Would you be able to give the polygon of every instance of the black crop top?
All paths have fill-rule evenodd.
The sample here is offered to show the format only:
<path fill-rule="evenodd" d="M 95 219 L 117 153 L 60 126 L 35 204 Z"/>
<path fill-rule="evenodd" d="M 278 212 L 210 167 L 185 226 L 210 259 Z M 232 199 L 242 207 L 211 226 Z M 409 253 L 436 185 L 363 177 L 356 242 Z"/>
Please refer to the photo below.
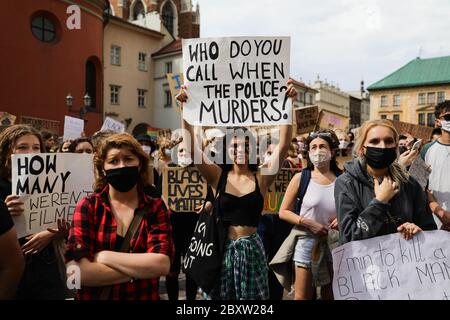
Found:
<path fill-rule="evenodd" d="M 220 211 L 224 222 L 236 226 L 244 226 L 257 227 L 260 219 L 264 204 L 264 199 L 261 193 L 258 185 L 258 181 L 255 173 L 255 191 L 239 197 L 225 192 L 226 188 L 227 174 L 226 172 L 223 185 L 220 192 L 218 202 L 219 200 Z"/>

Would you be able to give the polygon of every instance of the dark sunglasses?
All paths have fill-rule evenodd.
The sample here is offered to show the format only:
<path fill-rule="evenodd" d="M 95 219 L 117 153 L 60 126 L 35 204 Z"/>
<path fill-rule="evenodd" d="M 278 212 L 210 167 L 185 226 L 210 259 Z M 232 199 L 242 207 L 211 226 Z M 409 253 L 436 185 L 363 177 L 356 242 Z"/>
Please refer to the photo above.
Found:
<path fill-rule="evenodd" d="M 320 138 L 325 137 L 331 138 L 332 137 L 331 133 L 327 132 L 314 132 L 310 134 L 310 136 L 313 140 L 314 139 L 318 137 Z"/>
<path fill-rule="evenodd" d="M 450 113 L 448 114 L 446 114 L 440 117 L 440 119 L 444 119 L 446 121 L 450 121 Z"/>

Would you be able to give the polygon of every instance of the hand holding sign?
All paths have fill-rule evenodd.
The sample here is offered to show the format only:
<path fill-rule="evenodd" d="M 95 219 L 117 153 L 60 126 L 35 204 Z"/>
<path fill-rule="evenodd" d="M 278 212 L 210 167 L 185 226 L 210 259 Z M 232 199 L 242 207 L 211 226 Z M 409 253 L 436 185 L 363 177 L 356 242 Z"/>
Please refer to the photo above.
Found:
<path fill-rule="evenodd" d="M 43 250 L 53 239 L 55 235 L 48 231 L 42 231 L 40 232 L 26 237 L 27 242 L 22 246 L 22 250 L 23 254 L 27 255 L 30 254 L 36 254 Z"/>
<path fill-rule="evenodd" d="M 8 195 L 5 200 L 5 203 L 8 209 L 8 210 L 12 216 L 18 216 L 24 213 L 24 202 L 22 201 L 20 196 L 16 195 Z"/>

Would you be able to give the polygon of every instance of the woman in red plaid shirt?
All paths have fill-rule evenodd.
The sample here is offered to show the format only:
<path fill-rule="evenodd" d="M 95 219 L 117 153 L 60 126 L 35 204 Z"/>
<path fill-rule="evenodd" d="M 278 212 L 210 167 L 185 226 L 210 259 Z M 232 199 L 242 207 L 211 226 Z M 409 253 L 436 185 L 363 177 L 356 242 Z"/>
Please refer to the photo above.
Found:
<path fill-rule="evenodd" d="M 77 204 L 67 246 L 66 256 L 69 280 L 78 280 L 73 278 L 79 270 L 81 286 L 76 297 L 81 300 L 98 299 L 104 295 L 105 287 L 112 286 L 107 298 L 114 299 L 157 300 L 159 277 L 168 274 L 173 253 L 173 243 L 169 216 L 161 200 L 147 197 L 142 190 L 148 179 L 148 156 L 137 141 L 130 134 L 122 133 L 107 137 L 98 150 L 94 161 L 96 177 L 93 194 L 83 199 Z M 128 252 L 119 252 L 128 229 L 137 211 L 137 209 L 145 208 L 145 214 L 136 233 L 131 239 Z"/>

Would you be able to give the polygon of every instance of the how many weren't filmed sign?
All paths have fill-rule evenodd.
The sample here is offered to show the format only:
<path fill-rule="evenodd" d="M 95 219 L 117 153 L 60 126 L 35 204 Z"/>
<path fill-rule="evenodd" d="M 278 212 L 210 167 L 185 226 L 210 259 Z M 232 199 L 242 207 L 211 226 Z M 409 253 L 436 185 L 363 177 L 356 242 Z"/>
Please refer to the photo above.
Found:
<path fill-rule="evenodd" d="M 91 193 L 94 180 L 93 167 L 93 155 L 89 154 L 63 153 L 48 153 L 46 154 L 25 154 L 12 156 L 12 191 L 14 195 L 20 195 L 24 205 L 24 213 L 14 218 L 15 225 L 19 238 L 51 228 L 57 228 L 57 219 L 64 219 L 68 222 L 72 221 L 76 204 L 85 196 Z"/>
<path fill-rule="evenodd" d="M 286 95 L 287 83 L 289 77 L 290 37 L 237 37 L 235 38 L 217 38 L 183 39 L 183 64 L 185 85 L 187 86 L 188 99 L 184 106 L 183 118 L 192 125 L 215 126 L 270 125 L 292 124 L 291 101 Z"/>

